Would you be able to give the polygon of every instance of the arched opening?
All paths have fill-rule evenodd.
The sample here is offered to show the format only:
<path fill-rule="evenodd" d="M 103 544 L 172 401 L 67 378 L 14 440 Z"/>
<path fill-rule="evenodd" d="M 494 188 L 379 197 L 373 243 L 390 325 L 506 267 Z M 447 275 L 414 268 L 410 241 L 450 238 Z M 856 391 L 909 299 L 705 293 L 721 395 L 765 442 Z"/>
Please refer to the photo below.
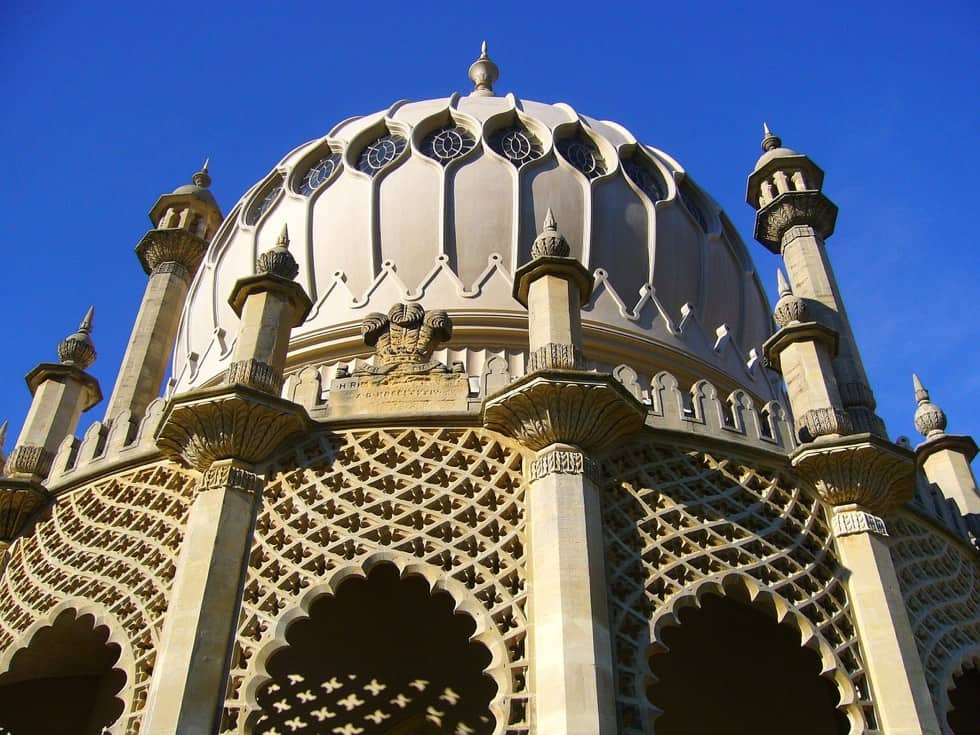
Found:
<path fill-rule="evenodd" d="M 362 735 L 434 735 L 438 733 L 489 735 L 496 724 L 488 707 L 497 689 L 492 679 L 483 673 L 492 658 L 484 646 L 470 641 L 476 626 L 469 616 L 454 613 L 454 600 L 445 592 L 431 594 L 426 581 L 413 575 L 401 579 L 395 566 L 384 564 L 375 567 L 366 578 L 352 578 L 341 584 L 336 595 L 321 597 L 312 604 L 309 617 L 295 622 L 286 631 L 287 646 L 275 652 L 265 665 L 271 680 L 258 689 L 257 698 L 261 711 L 250 731 L 261 735 L 305 731 L 351 733 Z"/>
<path fill-rule="evenodd" d="M 15 654 L 7 671 L 0 675 L 0 730 L 18 735 L 22 733 L 44 733 L 48 735 L 99 735 L 121 716 L 124 705 L 117 697 L 127 682 L 124 671 L 113 668 L 119 659 L 121 651 L 118 645 L 108 642 L 109 632 L 105 626 L 97 626 L 92 615 L 77 615 L 75 610 L 64 610 L 52 624 L 37 631 L 28 646 Z"/>
<path fill-rule="evenodd" d="M 949 693 L 951 709 L 947 715 L 947 721 L 954 735 L 980 735 L 980 669 L 974 667 L 964 669 L 962 673 L 953 677 L 953 688 Z"/>
<path fill-rule="evenodd" d="M 848 733 L 848 719 L 835 708 L 840 699 L 832 683 L 820 677 L 820 665 L 817 653 L 801 647 L 799 632 L 786 625 L 780 625 L 750 605 L 709 594 L 700 600 L 701 607 L 681 610 L 679 626 L 665 629 L 662 638 L 669 650 L 650 659 L 651 669 L 658 680 L 648 688 L 648 698 L 662 713 L 656 721 L 656 735 L 688 735 L 692 733 L 725 733 L 729 735 L 823 735 Z"/>

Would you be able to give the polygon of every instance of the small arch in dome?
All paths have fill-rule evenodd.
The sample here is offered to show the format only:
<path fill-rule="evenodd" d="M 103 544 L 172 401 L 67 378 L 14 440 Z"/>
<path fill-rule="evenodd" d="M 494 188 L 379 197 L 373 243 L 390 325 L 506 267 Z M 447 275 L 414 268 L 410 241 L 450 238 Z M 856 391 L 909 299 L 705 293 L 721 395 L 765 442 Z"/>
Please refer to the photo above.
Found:
<path fill-rule="evenodd" d="M 621 165 L 630 181 L 654 202 L 666 199 L 668 190 L 666 182 L 662 174 L 648 157 L 635 151 L 621 159 Z"/>
<path fill-rule="evenodd" d="M 692 186 L 686 182 L 682 182 L 677 188 L 679 196 L 684 205 L 684 207 L 705 233 L 709 232 L 709 225 L 707 217 L 701 204 L 700 198 L 695 192 Z"/>
<path fill-rule="evenodd" d="M 357 156 L 355 165 L 358 171 L 373 177 L 400 157 L 407 147 L 408 143 L 407 138 L 399 133 L 385 128 L 381 134 L 366 144 L 360 151 Z"/>
<path fill-rule="evenodd" d="M 476 137 L 471 131 L 454 120 L 428 133 L 422 140 L 420 146 L 420 152 L 427 157 L 438 162 L 444 167 L 454 160 L 464 156 L 476 147 Z"/>
<path fill-rule="evenodd" d="M 506 123 L 487 135 L 487 143 L 491 150 L 509 161 L 517 168 L 540 158 L 544 155 L 545 146 L 537 135 L 533 132 L 515 115 L 509 124 Z"/>
<path fill-rule="evenodd" d="M 281 175 L 276 174 L 271 184 L 264 187 L 245 212 L 245 224 L 251 226 L 255 226 L 270 209 L 280 196 L 283 190 L 283 180 Z"/>
<path fill-rule="evenodd" d="M 606 161 L 595 142 L 582 130 L 581 126 L 576 126 L 576 130 L 573 134 L 562 137 L 556 138 L 556 147 L 558 151 L 565 160 L 589 179 L 595 179 L 607 173 L 609 168 Z"/>
<path fill-rule="evenodd" d="M 333 145 L 328 144 L 319 148 L 316 160 L 309 164 L 298 178 L 294 177 L 292 188 L 295 192 L 308 197 L 331 181 L 342 167 L 342 156 L 340 151 L 335 149 Z"/>

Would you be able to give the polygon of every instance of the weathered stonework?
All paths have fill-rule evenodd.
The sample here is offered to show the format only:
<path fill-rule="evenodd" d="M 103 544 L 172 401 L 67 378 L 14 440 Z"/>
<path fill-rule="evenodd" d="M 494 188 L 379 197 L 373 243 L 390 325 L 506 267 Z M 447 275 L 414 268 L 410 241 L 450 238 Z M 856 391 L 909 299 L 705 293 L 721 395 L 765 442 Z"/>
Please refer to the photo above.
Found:
<path fill-rule="evenodd" d="M 445 311 L 426 311 L 417 303 L 397 303 L 389 310 L 388 314 L 372 313 L 366 317 L 361 326 L 361 332 L 366 344 L 375 348 L 376 364 L 363 366 L 359 373 L 368 374 L 446 372 L 445 366 L 431 360 L 433 352 L 437 346 L 451 338 L 453 325 Z"/>
<path fill-rule="evenodd" d="M 882 536 L 888 536 L 886 524 L 883 519 L 856 506 L 841 506 L 832 511 L 832 528 L 836 537 L 857 533 L 870 532 Z"/>
<path fill-rule="evenodd" d="M 774 252 L 779 253 L 784 245 L 784 239 L 792 227 L 799 225 L 805 225 L 813 228 L 821 237 L 826 238 L 833 234 L 838 211 L 837 206 L 819 191 L 797 191 L 782 193 L 757 213 L 754 237 Z"/>
<path fill-rule="evenodd" d="M 551 369 L 581 369 L 584 359 L 579 349 L 570 344 L 549 343 L 530 353 L 528 357 L 528 372 Z"/>
<path fill-rule="evenodd" d="M 577 451 L 569 451 L 558 449 L 551 449 L 543 452 L 527 464 L 527 476 L 530 483 L 551 474 L 561 474 L 584 475 L 591 481 L 595 483 L 600 483 L 603 477 L 601 467 L 597 462 Z"/>
<path fill-rule="evenodd" d="M 169 272 L 184 280 L 190 280 L 197 271 L 209 244 L 206 240 L 183 229 L 170 228 L 149 230 L 136 247 L 136 253 L 146 273 L 151 276 L 161 264 L 174 262 L 182 266 L 183 270 L 175 269 L 160 272 Z"/>
<path fill-rule="evenodd" d="M 7 475 L 18 474 L 45 477 L 49 474 L 54 457 L 53 453 L 39 446 L 18 445 L 11 453 L 7 460 L 6 471 Z"/>
<path fill-rule="evenodd" d="M 282 389 L 283 377 L 270 364 L 252 359 L 233 362 L 226 371 L 224 382 L 228 384 L 241 384 L 274 395 L 279 395 Z"/>

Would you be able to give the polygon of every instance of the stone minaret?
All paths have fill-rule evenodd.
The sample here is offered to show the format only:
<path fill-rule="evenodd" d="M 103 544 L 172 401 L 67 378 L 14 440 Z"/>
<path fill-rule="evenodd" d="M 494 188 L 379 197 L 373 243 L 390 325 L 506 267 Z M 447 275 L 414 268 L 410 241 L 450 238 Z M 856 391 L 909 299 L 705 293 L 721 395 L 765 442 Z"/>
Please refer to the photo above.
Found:
<path fill-rule="evenodd" d="M 764 151 L 748 180 L 747 201 L 757 212 L 754 237 L 761 243 L 783 257 L 793 294 L 805 301 L 812 320 L 833 330 L 839 338 L 833 363 L 834 374 L 841 400 L 855 431 L 871 433 L 881 437 L 886 437 L 884 422 L 875 414 L 876 403 L 869 384 L 826 250 L 825 239 L 833 235 L 838 209 L 822 192 L 823 171 L 806 156 L 784 147 L 780 139 L 764 126 L 765 135 L 762 145 Z"/>
<path fill-rule="evenodd" d="M 155 228 L 146 233 L 136 248 L 136 254 L 149 278 L 143 298 L 105 415 L 106 423 L 111 423 L 125 414 L 134 423 L 142 417 L 149 403 L 159 395 L 176 336 L 179 320 L 190 285 L 211 239 L 222 220 L 221 212 L 209 188 L 211 181 L 206 160 L 202 170 L 193 175 L 193 183 L 179 187 L 172 193 L 161 196 L 148 214 Z"/>

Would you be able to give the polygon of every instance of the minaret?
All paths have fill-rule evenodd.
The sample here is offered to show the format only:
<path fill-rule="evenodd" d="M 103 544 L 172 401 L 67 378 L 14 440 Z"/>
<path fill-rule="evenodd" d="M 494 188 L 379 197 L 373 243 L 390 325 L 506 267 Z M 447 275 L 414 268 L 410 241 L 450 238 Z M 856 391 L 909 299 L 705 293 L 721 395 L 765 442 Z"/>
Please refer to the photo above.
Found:
<path fill-rule="evenodd" d="M 748 180 L 747 201 L 757 212 L 754 237 L 773 252 L 782 254 L 794 295 L 805 300 L 812 319 L 837 333 L 839 341 L 833 367 L 842 405 L 849 415 L 854 431 L 886 437 L 884 422 L 875 413 L 876 403 L 869 384 L 826 250 L 825 239 L 833 235 L 838 209 L 822 192 L 823 171 L 806 156 L 782 146 L 782 141 L 764 125 L 763 153 Z"/>
<path fill-rule="evenodd" d="M 915 428 L 925 437 L 925 441 L 916 447 L 916 458 L 928 481 L 937 485 L 945 497 L 954 500 L 963 514 L 980 514 L 980 496 L 970 463 L 979 451 L 973 437 L 962 435 L 951 435 L 946 433 L 947 419 L 944 411 L 930 400 L 929 393 L 923 386 L 918 376 L 913 373 L 913 383 L 917 405 L 914 417 Z"/>
<path fill-rule="evenodd" d="M 211 239 L 223 218 L 217 203 L 208 189 L 211 181 L 206 160 L 202 169 L 193 176 L 193 182 L 160 197 L 149 213 L 154 228 L 146 233 L 135 250 L 144 270 L 149 277 L 142 301 L 105 415 L 106 424 L 112 422 L 127 411 L 131 422 L 139 421 L 149 403 L 159 395 L 175 339 L 180 317 L 190 285 Z"/>

